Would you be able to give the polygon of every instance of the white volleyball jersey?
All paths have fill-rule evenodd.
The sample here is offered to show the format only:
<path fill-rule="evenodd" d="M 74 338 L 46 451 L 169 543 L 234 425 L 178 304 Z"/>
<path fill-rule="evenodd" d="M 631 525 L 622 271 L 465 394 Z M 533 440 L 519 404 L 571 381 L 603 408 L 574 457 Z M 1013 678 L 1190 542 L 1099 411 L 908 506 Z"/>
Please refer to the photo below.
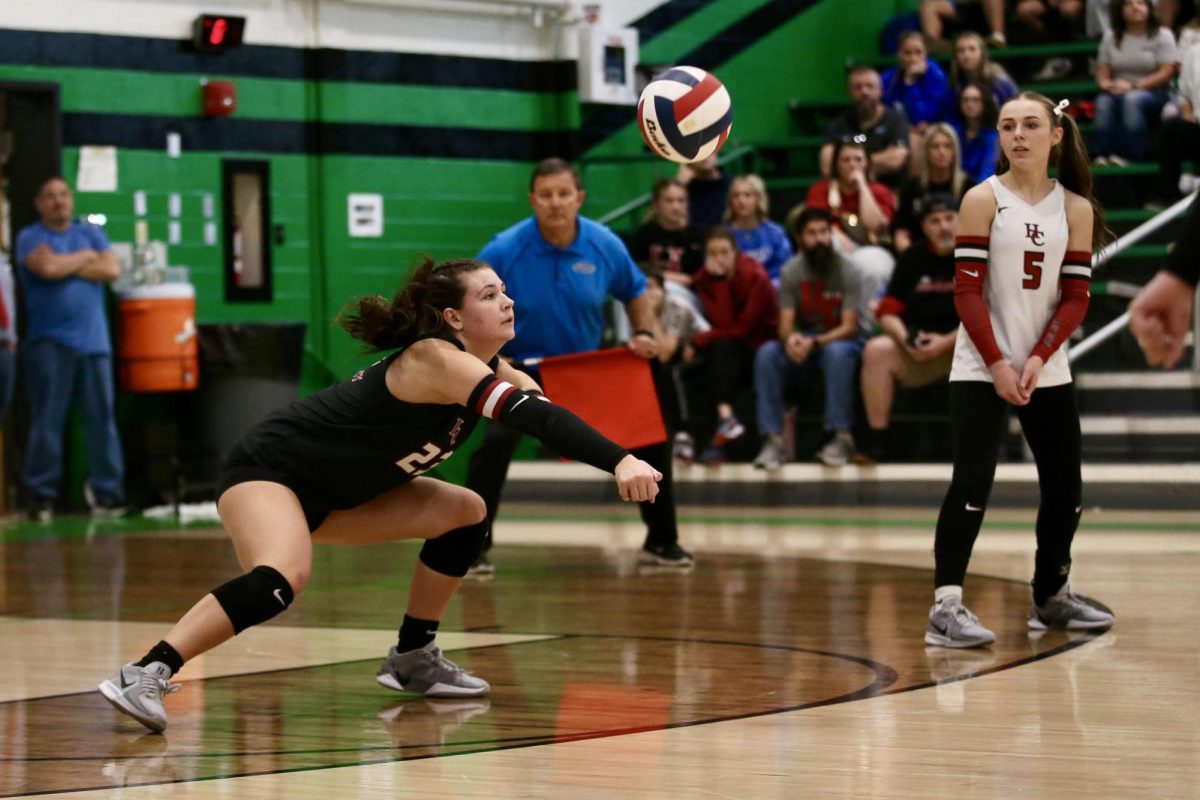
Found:
<path fill-rule="evenodd" d="M 987 257 L 987 270 L 983 286 L 983 297 L 997 345 L 1005 361 L 1019 373 L 1038 341 L 1059 304 L 1059 281 L 1069 237 L 1064 188 L 1056 181 L 1051 192 L 1035 205 L 1031 205 L 1003 186 L 996 175 L 986 180 L 995 195 L 996 211 L 987 244 L 959 243 L 955 257 Z M 992 381 L 990 373 L 964 326 L 959 324 L 950 381 Z M 1072 380 L 1065 344 L 1051 355 L 1039 375 L 1038 386 L 1044 388 L 1068 383 Z"/>

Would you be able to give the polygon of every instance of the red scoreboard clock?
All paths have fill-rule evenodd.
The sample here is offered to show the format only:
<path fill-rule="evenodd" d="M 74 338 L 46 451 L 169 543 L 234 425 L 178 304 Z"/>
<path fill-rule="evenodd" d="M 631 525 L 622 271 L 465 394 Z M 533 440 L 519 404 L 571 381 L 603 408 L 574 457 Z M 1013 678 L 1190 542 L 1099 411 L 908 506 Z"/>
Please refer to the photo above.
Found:
<path fill-rule="evenodd" d="M 236 16 L 203 14 L 195 19 L 193 31 L 193 44 L 196 50 L 204 52 L 220 52 L 234 49 L 242 45 L 246 17 Z"/>

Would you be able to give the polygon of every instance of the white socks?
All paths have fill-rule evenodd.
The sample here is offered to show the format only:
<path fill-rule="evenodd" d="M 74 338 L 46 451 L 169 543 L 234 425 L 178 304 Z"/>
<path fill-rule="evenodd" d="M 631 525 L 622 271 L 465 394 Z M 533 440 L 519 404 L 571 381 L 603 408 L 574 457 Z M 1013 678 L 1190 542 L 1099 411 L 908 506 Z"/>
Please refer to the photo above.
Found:
<path fill-rule="evenodd" d="M 955 597 L 961 604 L 963 591 L 962 586 L 956 585 L 947 585 L 935 588 L 935 603 L 939 603 L 950 597 Z"/>

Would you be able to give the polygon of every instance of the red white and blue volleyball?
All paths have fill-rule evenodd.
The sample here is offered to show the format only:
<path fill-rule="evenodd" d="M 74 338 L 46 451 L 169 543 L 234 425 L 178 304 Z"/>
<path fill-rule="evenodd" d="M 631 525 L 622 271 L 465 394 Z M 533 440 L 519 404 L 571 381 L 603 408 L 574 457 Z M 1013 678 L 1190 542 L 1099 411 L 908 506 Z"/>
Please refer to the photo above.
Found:
<path fill-rule="evenodd" d="M 638 124 L 644 140 L 657 155 L 676 163 L 694 163 L 716 153 L 728 139 L 732 123 L 732 104 L 727 89 L 714 75 L 698 68 L 687 66 L 675 66 L 655 76 L 641 93 L 637 109 Z"/>

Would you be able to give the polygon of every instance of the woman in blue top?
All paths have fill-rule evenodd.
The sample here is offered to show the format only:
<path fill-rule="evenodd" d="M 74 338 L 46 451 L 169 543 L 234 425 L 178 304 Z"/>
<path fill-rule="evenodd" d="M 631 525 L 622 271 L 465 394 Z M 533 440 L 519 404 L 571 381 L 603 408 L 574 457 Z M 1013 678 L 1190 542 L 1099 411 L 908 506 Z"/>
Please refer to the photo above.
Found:
<path fill-rule="evenodd" d="M 726 208 L 723 218 L 728 228 L 733 232 L 741 253 L 757 260 L 766 270 L 773 282 L 777 284 L 781 267 L 793 254 L 791 243 L 782 226 L 768 219 L 769 201 L 764 182 L 758 175 L 746 175 L 735 178 L 730 185 Z"/>
<path fill-rule="evenodd" d="M 944 108 L 946 94 L 950 91 L 947 79 L 941 68 L 928 56 L 923 37 L 919 31 L 910 31 L 901 36 L 897 53 L 898 66 L 886 70 L 881 77 L 883 91 L 881 100 L 884 105 L 904 113 L 910 125 L 909 158 L 909 175 L 918 174 L 921 168 L 920 150 L 925 128 L 929 123 L 940 120 L 939 112 Z"/>
<path fill-rule="evenodd" d="M 919 31 L 910 31 L 902 35 L 897 53 L 898 66 L 887 69 L 881 76 L 883 90 L 882 101 L 885 105 L 904 112 L 911 126 L 915 128 L 936 120 L 937 112 L 948 89 L 948 83 L 945 73 L 928 55 L 922 35 Z"/>
<path fill-rule="evenodd" d="M 953 123 L 962 145 L 962 167 L 974 183 L 980 183 L 995 173 L 998 137 L 997 128 L 997 108 L 987 87 L 977 82 L 971 82 L 959 94 L 959 116 Z"/>

